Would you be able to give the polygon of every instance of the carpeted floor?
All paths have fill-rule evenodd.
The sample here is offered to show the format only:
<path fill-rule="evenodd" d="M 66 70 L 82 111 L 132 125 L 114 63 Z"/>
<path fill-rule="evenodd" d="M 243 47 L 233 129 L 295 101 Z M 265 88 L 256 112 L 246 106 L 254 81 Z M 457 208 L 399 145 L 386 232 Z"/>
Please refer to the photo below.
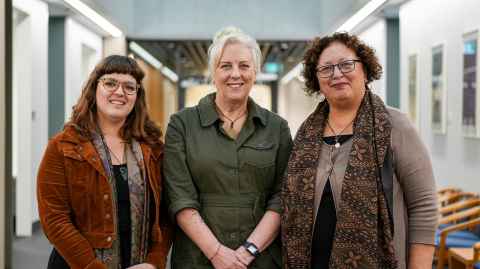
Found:
<path fill-rule="evenodd" d="M 12 259 L 12 263 L 14 269 L 42 269 L 46 268 L 48 260 L 52 247 L 44 235 L 41 229 L 36 229 L 31 237 L 27 237 L 23 238 L 19 237 L 15 238 L 13 244 L 12 249 L 13 255 Z"/>
<path fill-rule="evenodd" d="M 52 249 L 52 247 L 48 241 L 40 228 L 34 231 L 32 236 L 23 238 L 19 237 L 15 238 L 14 240 L 12 249 L 13 253 L 12 261 L 13 269 L 45 269 L 47 265 L 49 256 Z M 166 268 L 170 268 L 169 261 Z"/>

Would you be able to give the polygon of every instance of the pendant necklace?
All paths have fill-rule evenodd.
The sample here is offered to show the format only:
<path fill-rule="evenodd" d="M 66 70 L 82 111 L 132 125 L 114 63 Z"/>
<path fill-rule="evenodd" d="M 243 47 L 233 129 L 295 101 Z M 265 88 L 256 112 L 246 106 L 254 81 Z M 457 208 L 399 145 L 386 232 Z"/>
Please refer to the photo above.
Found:
<path fill-rule="evenodd" d="M 107 147 L 109 151 L 112 155 L 118 162 L 120 165 L 119 170 L 124 180 L 129 177 L 125 177 L 125 176 L 127 173 L 127 167 L 123 165 L 124 163 L 125 153 L 124 155 L 122 159 L 118 158 L 116 154 L 107 145 Z M 125 145 L 126 144 L 122 143 L 123 144 L 124 152 L 125 152 Z"/>
<path fill-rule="evenodd" d="M 230 121 L 230 129 L 233 129 L 234 125 L 235 122 L 240 119 L 245 115 L 246 115 L 247 111 L 246 109 L 241 115 L 234 119 L 233 120 L 227 116 L 223 112 L 217 105 L 216 107 L 218 112 L 225 118 L 229 121 Z"/>
<path fill-rule="evenodd" d="M 122 160 L 119 158 L 117 156 L 110 147 L 109 148 L 107 144 L 108 151 L 109 150 L 114 158 L 118 161 L 120 165 L 123 164 L 123 160 Z"/>
<path fill-rule="evenodd" d="M 348 127 L 352 124 L 354 120 L 353 120 L 346 126 L 337 134 L 334 130 L 329 123 L 329 121 L 327 118 L 326 123 L 327 125 L 330 130 L 334 135 L 335 142 L 334 147 L 338 149 L 340 146 L 339 138 Z"/>

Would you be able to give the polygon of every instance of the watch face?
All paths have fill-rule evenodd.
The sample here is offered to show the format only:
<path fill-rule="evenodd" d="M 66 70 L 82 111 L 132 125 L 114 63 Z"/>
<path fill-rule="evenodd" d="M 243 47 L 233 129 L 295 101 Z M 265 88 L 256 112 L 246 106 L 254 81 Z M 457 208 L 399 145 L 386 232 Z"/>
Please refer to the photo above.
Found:
<path fill-rule="evenodd" d="M 249 246 L 248 249 L 249 252 L 254 253 L 258 250 L 253 246 Z"/>

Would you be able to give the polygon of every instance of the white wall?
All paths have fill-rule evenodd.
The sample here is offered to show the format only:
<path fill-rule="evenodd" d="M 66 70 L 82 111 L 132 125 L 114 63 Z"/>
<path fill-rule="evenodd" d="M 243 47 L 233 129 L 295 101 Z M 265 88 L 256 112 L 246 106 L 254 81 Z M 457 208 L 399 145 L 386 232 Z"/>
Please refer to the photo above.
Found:
<path fill-rule="evenodd" d="M 387 36 L 386 29 L 386 23 L 385 19 L 381 18 L 373 24 L 366 29 L 358 33 L 356 33 L 362 41 L 363 41 L 368 45 L 374 48 L 380 64 L 383 68 L 383 73 L 382 77 L 378 80 L 371 83 L 370 85 L 374 93 L 378 95 L 384 100 L 386 100 L 386 72 L 387 74 L 386 66 L 386 40 Z"/>
<path fill-rule="evenodd" d="M 6 203 L 5 196 L 6 192 L 5 191 L 5 162 L 6 158 L 5 153 L 5 143 L 6 131 L 5 124 L 6 120 L 5 115 L 6 102 L 5 93 L 5 54 L 6 45 L 5 38 L 5 0 L 0 0 L 0 106 L 2 109 L 0 115 L 0 204 L 3 206 L 0 206 L 0 216 L 6 216 L 5 215 L 5 208 Z M 0 220 L 0 249 L 3 250 L 5 249 L 5 218 L 3 217 Z M 0 251 L 0 268 L 5 268 L 5 251 Z"/>
<path fill-rule="evenodd" d="M 305 88 L 305 84 L 296 78 L 295 78 L 286 84 L 280 84 L 278 95 L 278 114 L 287 120 L 289 124 L 291 131 L 292 137 L 294 137 L 298 129 L 306 118 L 311 114 L 319 102 L 319 97 L 315 96 L 308 96 L 303 89 Z"/>
<path fill-rule="evenodd" d="M 401 109 L 406 112 L 408 108 L 408 56 L 414 53 L 418 53 L 418 57 L 419 125 L 420 133 L 431 153 L 436 180 L 439 186 L 458 186 L 470 191 L 480 192 L 480 138 L 465 138 L 462 133 L 463 55 L 463 35 L 474 30 L 480 30 L 480 0 L 465 0 L 454 2 L 446 0 L 411 0 L 400 7 L 401 91 Z M 445 134 L 432 134 L 431 119 L 431 78 L 432 60 L 431 51 L 433 47 L 443 43 L 445 56 L 446 87 L 447 125 Z M 480 70 L 477 60 L 477 75 Z M 480 90 L 477 85 L 477 95 L 480 94 Z"/>
<path fill-rule="evenodd" d="M 93 32 L 81 25 L 71 18 L 67 18 L 65 21 L 65 119 L 68 120 L 71 114 L 72 107 L 77 101 L 80 96 L 83 85 L 87 79 L 87 75 L 91 72 L 96 64 L 101 60 L 103 48 L 102 41 L 102 37 Z"/>
<path fill-rule="evenodd" d="M 48 139 L 48 15 L 48 5 L 42 1 L 36 0 L 13 0 L 13 6 L 19 16 L 14 22 L 13 33 L 13 88 L 12 92 L 13 120 L 12 133 L 13 141 L 13 164 L 12 171 L 16 179 L 16 234 L 26 236 L 31 235 L 32 223 L 38 219 L 38 213 L 36 201 L 36 175 L 41 158 Z"/>

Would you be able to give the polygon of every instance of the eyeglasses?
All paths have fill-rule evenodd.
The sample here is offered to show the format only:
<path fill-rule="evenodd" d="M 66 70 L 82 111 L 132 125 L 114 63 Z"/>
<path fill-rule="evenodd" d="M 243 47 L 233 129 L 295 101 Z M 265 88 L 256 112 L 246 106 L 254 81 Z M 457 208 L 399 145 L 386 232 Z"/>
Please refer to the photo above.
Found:
<path fill-rule="evenodd" d="M 355 63 L 358 62 L 362 62 L 359 60 L 353 59 L 355 60 L 348 60 L 338 63 L 339 64 L 328 65 L 317 67 L 316 71 L 319 77 L 322 78 L 327 78 L 331 77 L 334 73 L 334 70 L 336 66 L 337 66 L 342 74 L 348 73 L 354 71 L 355 69 Z"/>
<path fill-rule="evenodd" d="M 132 82 L 121 82 L 113 78 L 100 78 L 99 80 L 104 89 L 108 92 L 111 93 L 115 92 L 119 87 L 121 85 L 123 90 L 125 94 L 130 95 L 135 95 L 138 91 L 140 87 L 140 85 L 136 83 Z"/>

